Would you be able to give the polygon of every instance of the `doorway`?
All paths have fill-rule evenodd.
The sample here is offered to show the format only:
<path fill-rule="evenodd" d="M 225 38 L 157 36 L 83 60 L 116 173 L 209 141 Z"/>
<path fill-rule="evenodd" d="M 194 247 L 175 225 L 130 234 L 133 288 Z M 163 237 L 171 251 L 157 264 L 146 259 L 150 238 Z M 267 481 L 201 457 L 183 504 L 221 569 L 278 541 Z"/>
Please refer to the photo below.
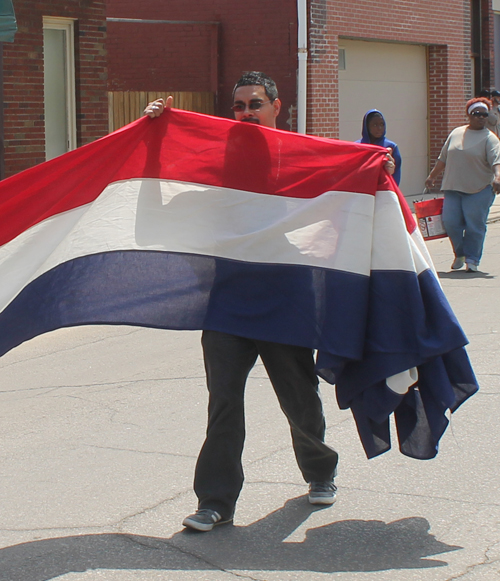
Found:
<path fill-rule="evenodd" d="M 44 46 L 44 101 L 45 123 L 45 145 L 46 161 L 76 148 L 76 116 L 74 46 L 74 21 L 69 19 L 44 17 L 43 24 Z"/>

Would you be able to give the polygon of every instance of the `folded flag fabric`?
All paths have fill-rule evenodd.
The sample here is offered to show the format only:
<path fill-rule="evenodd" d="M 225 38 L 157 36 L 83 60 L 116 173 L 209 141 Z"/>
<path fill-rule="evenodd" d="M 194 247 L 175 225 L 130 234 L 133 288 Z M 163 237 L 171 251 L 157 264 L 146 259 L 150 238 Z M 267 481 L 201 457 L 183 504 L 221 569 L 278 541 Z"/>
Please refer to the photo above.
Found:
<path fill-rule="evenodd" d="M 416 458 L 433 458 L 448 422 L 447 415 L 479 388 L 464 349 L 467 341 L 443 293 L 427 251 L 411 213 L 392 179 L 383 170 L 385 152 L 382 148 L 307 136 L 171 109 L 157 119 L 143 118 L 100 140 L 7 179 L 0 186 L 0 355 L 40 334 L 62 327 L 89 324 L 126 324 L 171 329 L 211 329 L 251 338 L 310 347 L 317 350 L 317 373 L 336 387 L 339 406 L 352 409 L 365 452 L 369 458 L 390 449 L 389 417 L 394 412 L 401 452 Z"/>

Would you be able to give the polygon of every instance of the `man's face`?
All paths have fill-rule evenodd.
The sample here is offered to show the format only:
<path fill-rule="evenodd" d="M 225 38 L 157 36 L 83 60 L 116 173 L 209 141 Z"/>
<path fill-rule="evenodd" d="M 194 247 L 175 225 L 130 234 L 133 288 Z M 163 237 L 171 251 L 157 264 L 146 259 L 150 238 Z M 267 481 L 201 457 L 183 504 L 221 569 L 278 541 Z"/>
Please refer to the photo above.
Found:
<path fill-rule="evenodd" d="M 491 99 L 493 104 L 496 106 L 500 105 L 500 96 L 494 95 L 493 95 Z"/>
<path fill-rule="evenodd" d="M 242 110 L 234 110 L 234 116 L 237 121 L 259 124 L 267 127 L 276 128 L 276 118 L 280 111 L 281 103 L 278 98 L 271 103 L 265 92 L 265 87 L 258 85 L 249 85 L 236 88 L 234 96 L 234 101 L 233 105 L 238 107 Z M 259 107 L 256 109 L 249 109 L 250 105 Z"/>

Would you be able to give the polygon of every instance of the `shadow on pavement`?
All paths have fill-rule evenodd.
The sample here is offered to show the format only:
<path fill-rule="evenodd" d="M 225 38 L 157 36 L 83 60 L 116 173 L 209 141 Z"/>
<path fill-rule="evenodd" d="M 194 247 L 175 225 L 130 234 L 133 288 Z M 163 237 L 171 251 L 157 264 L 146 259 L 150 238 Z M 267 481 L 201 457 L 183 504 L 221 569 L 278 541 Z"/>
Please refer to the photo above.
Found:
<path fill-rule="evenodd" d="M 485 279 L 493 279 L 497 276 L 486 272 L 479 272 L 481 271 L 474 272 L 470 272 L 463 270 L 458 271 L 451 271 L 443 272 L 441 271 L 437 272 L 439 278 L 456 279 L 474 279 L 478 278 Z"/>
<path fill-rule="evenodd" d="M 447 565 L 445 561 L 425 558 L 463 548 L 439 542 L 429 531 L 430 526 L 426 518 L 412 517 L 389 523 L 380 521 L 346 520 L 307 530 L 305 538 L 302 542 L 286 542 L 287 538 L 302 524 L 315 509 L 308 504 L 303 496 L 288 501 L 284 506 L 263 519 L 245 527 L 226 525 L 215 528 L 211 533 L 177 532 L 170 539 L 126 534 L 103 534 L 63 537 L 30 542 L 0 549 L 0 580 L 5 581 L 48 581 L 68 573 L 82 572 L 93 569 L 124 570 L 174 570 L 178 571 L 245 570 L 335 572 L 355 572 L 438 567 Z"/>

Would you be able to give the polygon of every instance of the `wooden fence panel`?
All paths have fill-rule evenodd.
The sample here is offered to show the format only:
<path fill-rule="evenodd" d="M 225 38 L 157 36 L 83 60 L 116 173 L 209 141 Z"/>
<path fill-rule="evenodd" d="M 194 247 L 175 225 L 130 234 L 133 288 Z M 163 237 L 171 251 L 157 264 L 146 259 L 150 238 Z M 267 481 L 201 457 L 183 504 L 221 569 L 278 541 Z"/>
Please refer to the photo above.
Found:
<path fill-rule="evenodd" d="M 156 99 L 161 98 L 166 99 L 170 94 L 175 99 L 173 103 L 175 108 L 207 114 L 214 114 L 214 94 L 211 92 L 176 92 L 114 91 L 108 93 L 108 104 L 109 132 L 114 131 L 141 117 L 144 109 L 148 103 Z"/>

